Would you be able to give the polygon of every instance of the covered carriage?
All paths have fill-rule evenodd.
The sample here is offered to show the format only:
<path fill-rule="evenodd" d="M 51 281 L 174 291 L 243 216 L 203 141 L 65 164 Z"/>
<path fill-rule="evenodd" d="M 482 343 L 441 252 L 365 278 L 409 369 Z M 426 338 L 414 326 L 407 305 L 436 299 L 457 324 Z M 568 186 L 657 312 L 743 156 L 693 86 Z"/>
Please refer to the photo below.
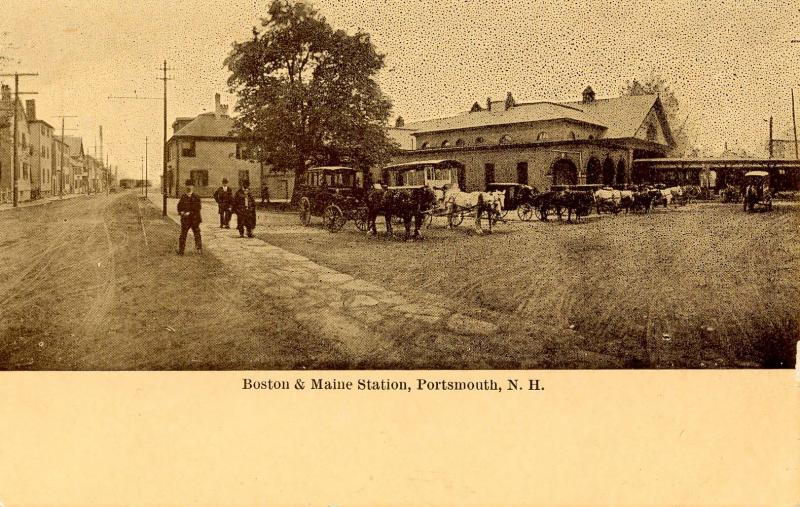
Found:
<path fill-rule="evenodd" d="M 743 203 L 743 207 L 745 211 L 755 211 L 757 205 L 765 207 L 768 211 L 772 209 L 772 194 L 770 174 L 766 171 L 749 171 L 744 176 L 745 189 Z"/>
<path fill-rule="evenodd" d="M 311 168 L 306 171 L 303 182 L 296 191 L 299 196 L 299 215 L 301 223 L 306 226 L 310 225 L 314 216 L 322 218 L 324 226 L 331 232 L 338 232 L 343 228 L 347 221 L 353 221 L 357 228 L 362 231 L 367 231 L 367 214 L 365 182 L 365 171 L 348 167 L 338 166 L 324 166 Z"/>

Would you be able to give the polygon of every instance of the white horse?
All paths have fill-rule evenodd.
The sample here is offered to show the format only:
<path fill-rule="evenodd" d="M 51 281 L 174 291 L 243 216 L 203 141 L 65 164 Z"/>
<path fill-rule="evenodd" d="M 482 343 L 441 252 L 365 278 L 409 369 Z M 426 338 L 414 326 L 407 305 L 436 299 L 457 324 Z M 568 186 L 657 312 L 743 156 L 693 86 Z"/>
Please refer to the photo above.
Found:
<path fill-rule="evenodd" d="M 443 203 L 445 208 L 449 210 L 449 215 L 448 224 L 450 228 L 454 227 L 452 217 L 456 214 L 467 210 L 475 212 L 475 230 L 477 234 L 482 234 L 481 217 L 482 213 L 486 211 L 489 218 L 489 226 L 491 231 L 493 216 L 499 215 L 504 206 L 504 201 L 505 193 L 501 191 L 483 192 L 462 192 L 456 187 L 445 187 Z"/>

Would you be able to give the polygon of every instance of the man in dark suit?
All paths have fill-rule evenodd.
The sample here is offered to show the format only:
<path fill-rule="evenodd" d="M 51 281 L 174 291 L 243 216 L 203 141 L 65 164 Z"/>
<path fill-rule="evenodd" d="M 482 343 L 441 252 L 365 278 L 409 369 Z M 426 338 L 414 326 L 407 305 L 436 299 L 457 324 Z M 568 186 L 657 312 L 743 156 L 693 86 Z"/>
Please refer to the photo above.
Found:
<path fill-rule="evenodd" d="M 233 197 L 233 192 L 228 185 L 228 180 L 224 178 L 222 180 L 222 186 L 217 189 L 214 194 L 214 198 L 217 203 L 220 217 L 220 228 L 230 228 L 229 223 L 232 215 Z"/>
<path fill-rule="evenodd" d="M 250 190 L 248 181 L 244 181 L 241 186 L 237 191 L 234 198 L 234 205 L 237 216 L 237 228 L 240 234 L 240 238 L 244 236 L 244 231 L 246 228 L 248 237 L 253 237 L 252 231 L 256 224 L 256 218 L 255 201 Z"/>
<path fill-rule="evenodd" d="M 202 253 L 202 244 L 200 228 L 201 219 L 201 203 L 200 199 L 193 191 L 194 184 L 192 180 L 186 180 L 186 186 L 185 191 L 178 202 L 177 209 L 181 219 L 181 234 L 180 232 L 178 255 L 183 255 L 188 232 L 191 229 L 193 233 L 195 243 L 195 247 L 198 253 Z"/>

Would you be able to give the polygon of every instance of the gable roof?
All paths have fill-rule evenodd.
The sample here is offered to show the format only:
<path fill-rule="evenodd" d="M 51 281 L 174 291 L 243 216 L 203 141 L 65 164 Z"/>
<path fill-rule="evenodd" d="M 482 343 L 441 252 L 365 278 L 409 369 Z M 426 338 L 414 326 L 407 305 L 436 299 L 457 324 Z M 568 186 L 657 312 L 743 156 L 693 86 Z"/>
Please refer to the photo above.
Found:
<path fill-rule="evenodd" d="M 672 137 L 660 99 L 657 95 L 639 95 L 600 99 L 587 103 L 581 101 L 557 103 L 547 102 L 519 103 L 506 111 L 504 101 L 493 101 L 491 109 L 474 112 L 466 112 L 450 117 L 410 123 L 406 127 L 415 130 L 414 135 L 434 132 L 556 120 L 566 120 L 598 126 L 604 129 L 599 137 L 605 139 L 634 138 L 650 111 L 654 108 L 663 127 L 668 142 L 672 144 Z"/>
<path fill-rule="evenodd" d="M 581 110 L 569 105 L 545 102 L 518 104 L 506 111 L 504 102 L 492 102 L 491 110 L 484 109 L 476 112 L 467 112 L 451 117 L 421 121 L 407 124 L 407 128 L 413 129 L 420 133 L 427 133 L 441 131 L 460 130 L 483 127 L 563 119 L 603 126 L 593 117 L 586 114 Z"/>
<path fill-rule="evenodd" d="M 213 113 L 204 113 L 199 115 L 171 136 L 185 138 L 190 137 L 207 138 L 211 137 L 216 138 L 235 138 L 236 136 L 232 135 L 234 124 L 234 120 L 227 115 L 217 115 Z"/>
<path fill-rule="evenodd" d="M 64 144 L 68 146 L 70 151 L 70 155 L 75 157 L 84 155 L 83 145 L 81 137 L 73 136 L 64 136 L 63 139 Z M 55 138 L 60 140 L 62 136 L 55 136 Z"/>

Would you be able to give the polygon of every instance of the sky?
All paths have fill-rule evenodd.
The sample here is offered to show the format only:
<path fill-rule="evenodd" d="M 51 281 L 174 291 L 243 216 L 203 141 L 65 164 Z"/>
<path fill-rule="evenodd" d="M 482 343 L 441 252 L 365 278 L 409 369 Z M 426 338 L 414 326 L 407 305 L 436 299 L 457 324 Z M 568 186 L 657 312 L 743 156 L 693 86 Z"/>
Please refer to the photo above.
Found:
<path fill-rule="evenodd" d="M 693 143 L 713 154 L 720 154 L 726 145 L 764 156 L 769 132 L 766 120 L 773 115 L 776 139 L 792 137 L 791 88 L 800 96 L 800 43 L 792 44 L 791 39 L 800 39 L 800 3 L 796 0 L 621 1 L 513 0 L 317 0 L 312 2 L 335 28 L 367 31 L 387 62 L 379 77 L 381 88 L 394 102 L 394 113 L 410 121 L 456 114 L 489 97 L 500 101 L 510 90 L 518 102 L 541 100 L 559 101 L 578 100 L 583 89 L 590 84 L 600 98 L 618 96 L 626 81 L 659 73 L 670 84 L 680 101 L 680 122 L 673 129 L 687 128 Z M 104 150 L 112 165 L 119 165 L 119 177 L 139 177 L 148 137 L 148 174 L 155 181 L 161 173 L 163 109 L 161 100 L 115 100 L 108 96 L 162 97 L 163 87 L 158 69 L 166 58 L 173 80 L 168 82 L 168 130 L 176 116 L 193 116 L 213 109 L 215 92 L 233 108 L 236 98 L 228 93 L 227 72 L 222 63 L 234 42 L 248 38 L 267 10 L 268 1 L 238 0 L 139 0 L 131 3 L 106 0 L 5 0 L 0 26 L 0 54 L 10 58 L 0 64 L 2 72 L 37 72 L 39 76 L 21 79 L 20 91 L 36 91 L 37 115 L 60 130 L 59 114 L 79 116 L 65 120 L 68 135 L 82 135 L 87 153 L 99 152 L 98 126 L 104 126 Z"/>

